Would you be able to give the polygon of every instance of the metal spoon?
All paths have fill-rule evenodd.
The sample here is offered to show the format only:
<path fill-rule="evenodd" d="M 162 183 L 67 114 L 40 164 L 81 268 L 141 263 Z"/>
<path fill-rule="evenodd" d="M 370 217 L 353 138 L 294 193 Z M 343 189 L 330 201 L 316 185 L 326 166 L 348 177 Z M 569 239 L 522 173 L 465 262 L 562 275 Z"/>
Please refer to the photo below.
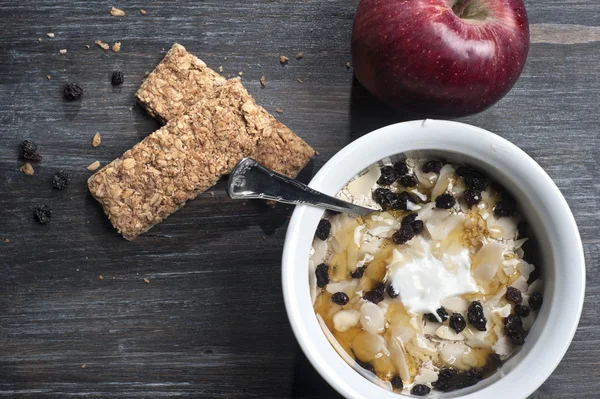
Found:
<path fill-rule="evenodd" d="M 234 199 L 265 199 L 284 203 L 308 205 L 361 216 L 371 213 L 378 210 L 355 205 L 327 195 L 317 191 L 296 180 L 275 172 L 262 165 L 250 158 L 243 158 L 233 169 L 229 177 L 227 185 L 228 195 Z"/>

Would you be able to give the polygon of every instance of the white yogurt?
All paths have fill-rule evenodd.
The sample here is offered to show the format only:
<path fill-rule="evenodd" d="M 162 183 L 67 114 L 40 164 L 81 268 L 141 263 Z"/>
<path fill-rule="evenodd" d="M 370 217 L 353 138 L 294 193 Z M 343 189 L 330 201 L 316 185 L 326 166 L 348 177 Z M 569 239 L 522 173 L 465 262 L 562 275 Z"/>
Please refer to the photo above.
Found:
<path fill-rule="evenodd" d="M 419 253 L 403 257 L 389 267 L 391 283 L 405 307 L 412 313 L 431 313 L 436 314 L 436 310 L 441 307 L 441 301 L 447 298 L 478 291 L 478 287 L 471 276 L 470 269 L 471 265 L 468 248 L 458 249 L 452 253 L 445 252 L 439 259 L 432 254 L 429 242 L 421 237 L 416 237 L 413 245 L 417 245 L 422 248 Z"/>

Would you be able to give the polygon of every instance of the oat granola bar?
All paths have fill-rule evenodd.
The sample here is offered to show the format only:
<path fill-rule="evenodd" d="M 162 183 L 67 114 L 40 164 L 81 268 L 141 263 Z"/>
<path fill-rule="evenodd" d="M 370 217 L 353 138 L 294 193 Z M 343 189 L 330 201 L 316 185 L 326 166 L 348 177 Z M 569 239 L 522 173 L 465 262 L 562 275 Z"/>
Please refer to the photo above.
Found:
<path fill-rule="evenodd" d="M 182 45 L 175 44 L 156 68 L 146 79 L 136 94 L 139 101 L 147 110 L 150 114 L 163 121 L 168 121 L 186 112 L 191 105 L 201 100 L 214 95 L 216 89 L 226 82 L 225 78 L 206 66 L 204 62 L 186 51 Z M 249 155 L 259 162 L 272 169 L 287 176 L 294 177 L 302 170 L 314 154 L 314 150 L 300 138 L 261 107 L 265 118 L 269 119 L 273 134 L 260 139 L 255 150 Z"/>
<path fill-rule="evenodd" d="M 132 240 L 183 206 L 185 202 L 214 185 L 221 176 L 228 173 L 241 158 L 252 153 L 261 138 L 277 135 L 278 127 L 274 125 L 265 110 L 258 106 L 239 81 L 233 80 L 217 88 L 213 96 L 204 99 L 190 107 L 186 113 L 173 118 L 163 127 L 149 136 L 89 178 L 88 185 L 91 193 L 102 205 L 113 225 L 127 240 Z"/>

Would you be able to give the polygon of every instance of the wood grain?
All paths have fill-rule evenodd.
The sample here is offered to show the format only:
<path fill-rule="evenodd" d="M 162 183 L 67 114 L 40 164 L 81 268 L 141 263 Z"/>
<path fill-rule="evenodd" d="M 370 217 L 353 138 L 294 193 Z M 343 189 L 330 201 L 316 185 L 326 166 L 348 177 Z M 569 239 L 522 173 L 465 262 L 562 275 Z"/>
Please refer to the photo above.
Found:
<path fill-rule="evenodd" d="M 97 159 L 105 165 L 159 126 L 135 104 L 133 95 L 146 71 L 150 71 L 174 42 L 180 42 L 214 68 L 223 67 L 225 77 L 242 71 L 245 86 L 266 109 L 282 108 L 281 120 L 321 153 L 300 176 L 305 182 L 341 147 L 375 128 L 410 118 L 381 105 L 356 84 L 345 64 L 350 60 L 349 41 L 356 0 L 183 1 L 65 1 L 45 2 L 0 0 L 0 240 L 0 281 L 0 398 L 100 397 L 323 398 L 339 397 L 318 375 L 299 350 L 285 315 L 280 284 L 280 256 L 291 207 L 268 208 L 259 203 L 241 203 L 227 199 L 222 181 L 213 189 L 214 195 L 204 194 L 135 242 L 127 242 L 117 234 L 86 190 L 87 166 Z M 560 2 L 527 1 L 533 40 L 526 68 L 514 89 L 492 109 L 462 120 L 495 132 L 519 145 L 540 163 L 566 196 L 580 227 L 588 266 L 587 298 L 579 329 L 562 363 L 532 398 L 597 398 L 600 382 L 600 279 L 598 275 L 600 232 L 598 167 L 600 112 L 600 43 L 597 38 L 600 9 L 596 0 L 567 0 Z M 20 173 L 16 147 L 26 137 L 36 141 L 44 158 L 31 177 Z M 86 91 L 82 102 L 64 103 L 60 95 L 63 83 L 77 80 Z M 51 225 L 41 226 L 32 221 L 32 207 L 45 202 L 55 210 Z M 68 190 L 52 190 L 51 175 L 62 168 L 73 176 Z M 121 53 L 104 52 L 93 41 L 122 42 Z M 126 73 L 125 85 L 115 88 L 110 85 L 110 74 L 118 69 Z M 96 132 L 102 133 L 102 145 L 93 149 L 90 141 Z M 109 16 L 111 5 L 127 11 L 124 17 Z M 278 62 L 279 54 L 291 59 L 284 68 Z M 299 50 L 305 53 L 301 62 L 293 57 Z M 264 74 L 268 85 L 261 89 L 259 80 Z"/>

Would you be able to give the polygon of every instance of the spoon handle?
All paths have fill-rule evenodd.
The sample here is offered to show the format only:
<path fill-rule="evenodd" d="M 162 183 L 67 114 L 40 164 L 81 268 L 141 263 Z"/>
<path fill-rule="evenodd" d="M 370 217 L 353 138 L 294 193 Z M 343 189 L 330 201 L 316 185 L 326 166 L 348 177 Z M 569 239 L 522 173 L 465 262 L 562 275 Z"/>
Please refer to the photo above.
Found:
<path fill-rule="evenodd" d="M 230 174 L 227 185 L 228 195 L 234 199 L 263 199 L 292 204 L 310 205 L 335 211 L 349 213 L 357 215 L 366 215 L 376 210 L 355 205 L 319 192 L 296 180 L 270 170 L 253 159 L 244 157 L 234 168 Z"/>

